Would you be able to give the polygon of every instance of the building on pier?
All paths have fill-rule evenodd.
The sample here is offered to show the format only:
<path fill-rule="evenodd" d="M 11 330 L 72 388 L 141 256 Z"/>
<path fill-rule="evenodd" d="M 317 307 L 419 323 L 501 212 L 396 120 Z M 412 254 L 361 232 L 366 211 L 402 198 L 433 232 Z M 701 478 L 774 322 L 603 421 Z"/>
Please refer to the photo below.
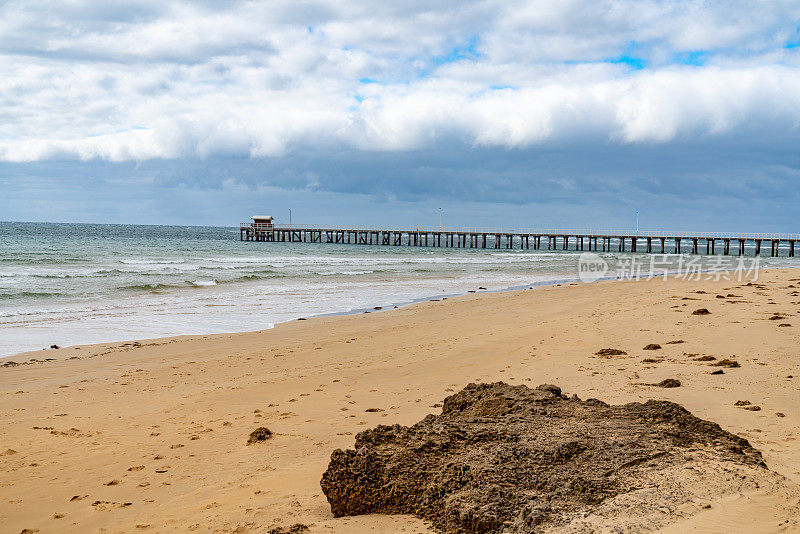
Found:
<path fill-rule="evenodd" d="M 251 223 L 252 228 L 265 231 L 271 231 L 274 227 L 273 221 L 274 217 L 271 216 L 255 215 L 251 217 L 253 223 Z"/>

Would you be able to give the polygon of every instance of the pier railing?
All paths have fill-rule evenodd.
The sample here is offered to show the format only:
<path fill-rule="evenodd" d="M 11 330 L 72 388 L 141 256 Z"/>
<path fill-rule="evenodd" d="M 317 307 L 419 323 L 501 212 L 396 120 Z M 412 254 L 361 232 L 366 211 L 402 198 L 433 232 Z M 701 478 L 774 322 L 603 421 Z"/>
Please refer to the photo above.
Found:
<path fill-rule="evenodd" d="M 473 234 L 488 234 L 541 235 L 583 237 L 605 237 L 676 238 L 686 239 L 697 238 L 704 239 L 787 240 L 800 240 L 800 233 L 748 233 L 726 232 L 685 232 L 657 230 L 624 230 L 564 229 L 485 227 L 450 227 L 428 226 L 374 226 L 352 225 L 342 226 L 336 225 L 274 224 L 274 230 L 309 230 L 332 231 L 389 232 L 413 232 Z M 240 228 L 253 228 L 253 223 L 241 223 Z"/>
<path fill-rule="evenodd" d="M 757 257 L 761 254 L 762 244 L 768 244 L 771 256 L 780 256 L 782 250 L 787 250 L 788 257 L 794 257 L 800 238 L 800 234 L 715 232 L 698 232 L 564 229 L 460 227 L 417 226 L 389 227 L 284 224 L 270 225 L 254 223 L 241 223 L 240 240 L 247 241 L 287 242 L 407 246 L 458 248 L 474 248 L 554 250 L 595 251 L 609 252 L 613 250 L 637 252 L 643 244 L 642 252 L 681 253 L 685 250 L 698 255 L 702 244 L 708 255 L 715 255 L 719 243 L 723 255 L 729 255 L 733 249 L 741 256 L 749 247 Z"/>

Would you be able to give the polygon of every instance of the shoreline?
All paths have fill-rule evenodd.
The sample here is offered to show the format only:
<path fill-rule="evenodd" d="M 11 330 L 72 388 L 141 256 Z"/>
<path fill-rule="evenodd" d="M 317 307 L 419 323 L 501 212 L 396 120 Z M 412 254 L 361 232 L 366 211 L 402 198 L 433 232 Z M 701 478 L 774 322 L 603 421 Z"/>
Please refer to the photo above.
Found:
<path fill-rule="evenodd" d="M 407 516 L 362 516 L 334 519 L 318 484 L 333 449 L 352 447 L 355 433 L 378 424 L 411 424 L 436 411 L 443 398 L 471 382 L 552 383 L 571 393 L 616 404 L 657 398 L 678 402 L 695 414 L 745 438 L 762 451 L 768 467 L 800 485 L 800 405 L 797 401 L 800 359 L 792 349 L 800 344 L 796 269 L 761 270 L 757 283 L 667 280 L 542 286 L 534 290 L 471 293 L 438 301 L 429 300 L 382 313 L 339 315 L 282 323 L 271 329 L 245 333 L 173 337 L 25 353 L 59 358 L 44 365 L 22 365 L 0 369 L 0 421 L 7 430 L 0 446 L 0 465 L 9 476 L 0 489 L 0 522 L 12 529 L 128 531 L 141 524 L 155 531 L 181 530 L 195 524 L 201 529 L 256 531 L 298 523 L 309 525 L 312 532 L 429 532 L 425 523 Z M 691 516 L 712 521 L 715 509 L 739 515 L 754 502 L 769 503 L 768 510 L 783 510 L 790 501 L 765 491 L 748 501 L 714 502 L 714 509 Z M 737 360 L 742 366 L 711 376 L 716 368 L 695 359 L 697 354 Z M 773 517 L 760 505 L 744 514 L 766 528 L 797 517 Z M 247 435 L 258 426 L 268 426 L 275 436 L 269 443 L 246 446 Z M 682 387 L 665 389 L 642 386 L 668 378 L 679 378 Z M 623 349 L 629 354 L 607 359 L 594 354 L 608 347 Z M 733 405 L 744 398 L 762 409 L 751 412 Z M 792 327 L 781 328 L 769 318 L 779 312 Z M 693 316 L 691 311 L 702 306 L 712 311 L 709 316 Z M 662 344 L 657 352 L 641 349 L 649 343 Z"/>
<path fill-rule="evenodd" d="M 524 285 L 516 285 L 504 287 L 497 289 L 479 289 L 448 293 L 392 302 L 384 306 L 362 307 L 296 317 L 272 323 L 270 327 L 253 330 L 214 332 L 195 334 L 181 334 L 158 336 L 150 338 L 120 339 L 90 343 L 60 346 L 60 349 L 68 349 L 74 347 L 83 347 L 97 345 L 109 345 L 119 343 L 150 342 L 167 339 L 204 336 L 245 334 L 271 330 L 277 326 L 299 320 L 309 320 L 318 318 L 357 315 L 367 313 L 384 312 L 426 302 L 456 298 L 474 294 L 484 294 L 520 291 L 541 287 L 555 286 L 579 283 L 579 278 L 569 279 L 549 280 L 534 282 Z M 51 349 L 44 348 L 24 351 L 5 356 L 0 356 L 0 365 L 6 360 L 25 355 L 33 354 Z M 603 278 L 593 282 L 622 281 L 633 281 L 611 278 Z"/>
<path fill-rule="evenodd" d="M 397 301 L 383 306 L 353 308 L 345 310 L 294 317 L 286 320 L 273 322 L 268 328 L 249 330 L 167 335 L 143 338 L 127 338 L 96 342 L 60 346 L 58 350 L 99 345 L 105 346 L 120 343 L 154 342 L 176 338 L 191 338 L 205 336 L 245 334 L 267 331 L 273 329 L 277 326 L 299 320 L 307 320 L 319 318 L 355 315 L 367 313 L 384 312 L 426 302 L 449 299 L 467 296 L 473 294 L 486 294 L 523 291 L 541 287 L 555 287 L 563 285 L 587 285 L 611 282 L 640 282 L 664 277 L 661 273 L 652 277 L 627 278 L 613 277 L 602 277 L 584 284 L 579 278 L 569 278 L 554 280 L 544 280 L 521 285 L 515 285 L 494 289 L 476 289 Z M 32 355 L 52 349 L 46 348 L 23 351 L 0 357 L 0 369 L 4 363 L 20 357 Z M 799 267 L 785 267 L 763 268 L 758 272 L 771 270 L 800 269 Z M 674 278 L 677 272 L 671 271 L 667 273 L 667 278 Z M 21 366 L 28 363 L 40 363 L 42 362 L 15 362 Z M 712 271 L 700 270 L 701 275 Z M 723 271 L 729 273 L 735 271 Z"/>

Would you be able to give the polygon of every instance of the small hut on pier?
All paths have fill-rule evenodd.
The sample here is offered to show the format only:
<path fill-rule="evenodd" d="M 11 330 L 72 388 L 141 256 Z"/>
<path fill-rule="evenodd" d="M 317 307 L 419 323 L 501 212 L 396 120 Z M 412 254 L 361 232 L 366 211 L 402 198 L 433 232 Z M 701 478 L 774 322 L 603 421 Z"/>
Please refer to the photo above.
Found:
<path fill-rule="evenodd" d="M 273 228 L 273 223 L 274 217 L 270 216 L 255 215 L 250 218 L 253 220 L 252 227 L 255 228 L 265 230 L 269 230 Z"/>

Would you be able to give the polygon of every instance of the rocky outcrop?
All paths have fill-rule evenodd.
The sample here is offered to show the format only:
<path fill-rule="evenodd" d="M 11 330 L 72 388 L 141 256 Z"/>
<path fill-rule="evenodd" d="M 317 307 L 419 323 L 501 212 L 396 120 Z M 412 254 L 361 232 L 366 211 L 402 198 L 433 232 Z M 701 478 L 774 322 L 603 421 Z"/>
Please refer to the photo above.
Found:
<path fill-rule="evenodd" d="M 643 504 L 643 510 L 692 502 L 691 488 L 674 481 L 677 473 L 683 473 L 687 467 L 697 466 L 696 478 L 718 466 L 720 474 L 731 466 L 766 472 L 760 453 L 742 438 L 725 431 L 715 423 L 699 419 L 678 404 L 656 400 L 613 406 L 596 399 L 582 400 L 564 395 L 557 386 L 545 385 L 534 388 L 497 384 L 472 384 L 444 400 L 441 415 L 429 415 L 413 426 L 380 426 L 357 434 L 354 450 L 335 450 L 320 483 L 335 516 L 375 513 L 409 513 L 425 519 L 446 533 L 535 532 L 552 527 L 586 524 L 593 512 L 611 514 L 608 503 L 627 495 L 629 502 L 616 507 L 623 510 Z M 655 491 L 669 487 L 668 498 Z M 731 480 L 730 473 L 718 477 Z"/>

